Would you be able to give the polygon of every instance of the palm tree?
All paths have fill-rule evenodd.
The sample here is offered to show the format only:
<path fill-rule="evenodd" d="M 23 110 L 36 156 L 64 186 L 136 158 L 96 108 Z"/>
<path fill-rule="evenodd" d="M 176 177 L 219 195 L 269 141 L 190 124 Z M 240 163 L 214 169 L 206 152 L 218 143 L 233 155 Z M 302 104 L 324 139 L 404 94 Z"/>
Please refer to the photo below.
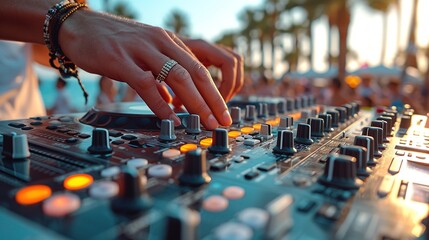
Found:
<path fill-rule="evenodd" d="M 134 19 L 138 16 L 134 13 L 136 12 L 131 11 L 126 3 L 122 2 L 117 2 L 113 8 L 114 9 L 109 10 L 110 13 L 127 18 L 132 19 Z"/>
<path fill-rule="evenodd" d="M 219 44 L 232 48 L 230 49 L 236 49 L 237 46 L 236 43 L 237 34 L 233 32 L 226 32 L 228 33 L 224 33 L 221 38 L 215 41 L 218 45 Z"/>
<path fill-rule="evenodd" d="M 285 52 L 284 59 L 285 60 L 287 61 L 289 66 L 288 71 L 296 71 L 299 64 L 299 61 L 300 57 L 304 56 L 301 50 L 301 40 L 303 35 L 306 31 L 307 27 L 303 24 L 299 24 L 293 23 L 289 28 L 284 31 L 290 35 L 292 40 L 293 49 L 291 51 Z"/>
<path fill-rule="evenodd" d="M 165 24 L 167 28 L 180 35 L 185 36 L 189 36 L 189 23 L 187 17 L 187 15 L 179 10 L 173 10 L 171 14 L 167 19 Z"/>
<path fill-rule="evenodd" d="M 380 63 L 383 64 L 385 57 L 386 48 L 387 40 L 387 22 L 388 24 L 387 17 L 387 13 L 391 6 L 397 2 L 397 0 L 366 0 L 367 5 L 371 8 L 373 9 L 381 12 L 383 16 L 383 26 L 382 41 L 381 56 Z"/>
<path fill-rule="evenodd" d="M 278 22 L 281 12 L 285 7 L 284 8 L 285 2 L 282 0 L 265 0 L 264 18 L 265 18 L 267 29 L 268 40 L 270 44 L 271 50 L 271 72 L 274 73 L 275 69 L 276 62 L 275 58 L 276 48 L 278 44 L 277 43 L 276 39 L 278 35 L 279 22 Z"/>
<path fill-rule="evenodd" d="M 251 48 L 254 35 L 255 31 L 257 27 L 257 23 L 255 19 L 255 11 L 249 8 L 244 10 L 245 11 L 240 14 L 240 19 L 244 25 L 243 29 L 241 30 L 240 35 L 244 37 L 246 41 L 246 57 L 247 63 L 246 61 L 247 66 L 251 67 L 253 62 L 252 57 L 253 53 L 252 52 L 252 48 Z"/>

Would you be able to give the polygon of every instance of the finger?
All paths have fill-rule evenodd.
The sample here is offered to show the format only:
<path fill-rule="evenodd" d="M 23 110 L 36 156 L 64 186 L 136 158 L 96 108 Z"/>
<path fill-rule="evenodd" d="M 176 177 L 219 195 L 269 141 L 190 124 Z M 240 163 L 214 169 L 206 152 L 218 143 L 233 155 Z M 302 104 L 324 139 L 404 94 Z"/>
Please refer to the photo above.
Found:
<path fill-rule="evenodd" d="M 182 101 L 187 110 L 192 113 L 200 115 L 203 125 L 208 129 L 213 129 L 219 126 L 218 122 L 193 82 L 190 73 L 178 63 L 170 70 L 165 80 L 165 81 Z M 155 76 L 159 74 L 164 65 L 170 58 L 156 50 L 150 51 L 145 51 L 146 57 L 142 54 L 137 56 L 151 59 L 151 61 L 144 63 L 145 59 L 140 59 L 144 65 L 150 69 Z M 176 45 L 176 50 L 181 48 Z M 178 57 L 172 56 L 174 60 Z"/>
<path fill-rule="evenodd" d="M 178 39 L 177 35 L 169 31 L 166 31 L 167 33 L 174 42 L 183 49 L 189 54 L 195 58 L 196 59 L 197 59 L 193 52 L 189 49 L 189 47 L 185 45 L 183 41 L 179 38 Z"/>
<path fill-rule="evenodd" d="M 163 119 L 169 119 L 173 120 L 176 126 L 180 124 L 180 120 L 173 111 L 163 98 L 158 90 L 155 80 L 151 72 L 142 70 L 139 66 L 134 65 L 134 67 L 130 67 L 129 75 L 125 78 L 129 84 L 139 95 L 145 102 L 158 118 Z"/>
<path fill-rule="evenodd" d="M 240 91 L 244 84 L 244 64 L 243 57 L 239 54 L 233 51 L 229 48 L 222 46 L 221 46 L 223 49 L 227 51 L 236 58 L 237 62 L 236 76 L 235 87 L 232 95 L 231 98 Z M 228 102 L 230 100 L 229 98 Z"/>
<path fill-rule="evenodd" d="M 172 103 L 172 99 L 173 99 L 166 86 L 160 83 L 155 81 L 156 83 L 157 88 L 160 94 L 165 101 L 165 102 L 169 104 Z"/>
<path fill-rule="evenodd" d="M 224 125 L 230 125 L 232 122 L 231 118 L 225 103 L 221 95 L 214 84 L 207 69 L 198 61 L 196 60 L 184 50 L 177 45 L 174 41 L 171 41 L 171 44 L 167 46 L 165 50 L 165 54 L 176 60 L 178 62 L 190 73 L 194 83 L 200 94 L 199 95 L 203 97 L 204 100 L 210 108 L 218 122 Z M 176 90 L 174 88 L 173 90 L 179 97 L 182 101 L 186 108 L 189 110 L 188 105 L 182 97 L 183 96 L 178 95 Z M 195 104 L 195 98 L 192 102 Z M 174 87 L 169 84 L 172 88 Z M 202 118 L 205 116 L 201 116 Z"/>

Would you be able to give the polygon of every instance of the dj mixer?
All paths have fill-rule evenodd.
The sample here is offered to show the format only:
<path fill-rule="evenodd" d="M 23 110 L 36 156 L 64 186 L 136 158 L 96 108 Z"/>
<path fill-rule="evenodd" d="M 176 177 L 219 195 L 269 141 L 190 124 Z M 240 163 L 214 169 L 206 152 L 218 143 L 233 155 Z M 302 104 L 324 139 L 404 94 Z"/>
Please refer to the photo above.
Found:
<path fill-rule="evenodd" d="M 426 232 L 429 197 L 429 126 L 428 116 L 414 114 L 410 107 L 399 113 L 395 108 L 380 108 L 376 110 L 361 110 L 357 101 L 340 107 L 317 105 L 311 95 L 294 99 L 256 98 L 237 99 L 229 104 L 233 125 L 208 131 L 201 126 L 199 116 L 181 111 L 176 111 L 183 124 L 175 128 L 172 121 L 158 119 L 142 104 L 126 103 L 95 107 L 83 115 L 52 116 L 0 122 L 1 143 L 0 170 L 0 233 L 2 239 L 216 239 L 224 240 L 235 239 L 426 239 Z"/>

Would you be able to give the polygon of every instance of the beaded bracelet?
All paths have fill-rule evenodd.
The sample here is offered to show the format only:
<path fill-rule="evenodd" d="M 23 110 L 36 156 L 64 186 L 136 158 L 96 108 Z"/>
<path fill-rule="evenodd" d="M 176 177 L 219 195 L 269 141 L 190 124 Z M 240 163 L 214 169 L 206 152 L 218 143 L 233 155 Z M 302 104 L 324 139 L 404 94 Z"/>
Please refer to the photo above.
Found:
<path fill-rule="evenodd" d="M 61 26 L 64 21 L 80 8 L 87 7 L 87 4 L 81 4 L 73 0 L 65 0 L 53 6 L 48 12 L 46 16 L 43 28 L 43 35 L 45 44 L 49 50 L 50 64 L 53 68 L 58 69 L 62 77 L 66 78 L 73 77 L 77 79 L 80 86 L 83 92 L 86 106 L 88 99 L 88 94 L 83 85 L 79 77 L 77 67 L 72 61 L 66 57 L 61 48 L 59 44 L 58 38 L 58 34 Z M 58 62 L 58 67 L 55 63 L 56 59 Z"/>

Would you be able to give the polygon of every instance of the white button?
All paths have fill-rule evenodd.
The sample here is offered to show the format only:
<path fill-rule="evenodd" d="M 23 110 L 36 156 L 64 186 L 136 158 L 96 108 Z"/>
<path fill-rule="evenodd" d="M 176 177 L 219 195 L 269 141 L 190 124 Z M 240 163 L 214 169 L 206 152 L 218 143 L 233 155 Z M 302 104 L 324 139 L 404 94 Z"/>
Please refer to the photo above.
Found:
<path fill-rule="evenodd" d="M 204 200 L 203 204 L 203 208 L 207 211 L 214 212 L 219 212 L 225 210 L 228 206 L 228 200 L 225 198 L 221 196 L 213 195 L 215 196 L 211 196 Z"/>
<path fill-rule="evenodd" d="M 234 139 L 238 142 L 242 142 L 246 139 L 245 138 L 241 136 Z"/>
<path fill-rule="evenodd" d="M 255 229 L 257 229 L 264 228 L 267 222 L 269 217 L 268 213 L 264 210 L 257 208 L 247 208 L 240 212 L 238 216 L 238 219 L 245 224 Z"/>
<path fill-rule="evenodd" d="M 243 188 L 236 186 L 231 186 L 224 189 L 223 194 L 226 198 L 231 199 L 239 199 L 243 197 L 245 193 L 245 190 Z"/>
<path fill-rule="evenodd" d="M 101 176 L 107 178 L 111 178 L 117 176 L 120 172 L 120 168 L 117 166 L 113 166 L 102 170 L 101 172 Z"/>
<path fill-rule="evenodd" d="M 148 164 L 148 160 L 141 158 L 137 158 L 135 159 L 131 159 L 127 161 L 127 165 L 131 167 L 138 168 L 140 168 L 146 166 Z"/>
<path fill-rule="evenodd" d="M 158 165 L 155 165 L 151 167 L 148 169 L 148 173 L 150 176 L 162 178 L 170 177 L 172 173 L 172 167 L 168 165 L 162 164 Z"/>
<path fill-rule="evenodd" d="M 92 184 L 89 190 L 89 193 L 91 197 L 99 199 L 107 199 L 113 197 L 117 195 L 119 191 L 119 187 L 117 183 L 112 181 L 100 181 Z"/>
<path fill-rule="evenodd" d="M 218 227 L 215 231 L 215 233 L 216 239 L 223 240 L 244 240 L 251 239 L 252 237 L 252 229 L 247 226 L 243 224 L 239 223 L 234 223 L 230 222 L 232 223 L 226 223 Z"/>
<path fill-rule="evenodd" d="M 244 135 L 243 137 L 246 139 L 251 139 L 254 137 L 250 135 Z"/>
<path fill-rule="evenodd" d="M 181 153 L 180 150 L 174 149 L 169 149 L 167 150 L 163 152 L 162 151 L 162 155 L 165 159 L 166 158 L 172 159 L 177 157 L 180 156 Z"/>
<path fill-rule="evenodd" d="M 247 139 L 244 141 L 244 145 L 251 146 L 253 146 L 261 142 L 259 141 L 261 140 L 255 139 Z"/>
<path fill-rule="evenodd" d="M 43 206 L 43 210 L 44 214 L 45 214 L 52 217 L 62 217 L 67 215 L 77 210 L 80 206 L 80 199 L 77 195 L 70 193 L 59 193 L 52 196 L 45 201 L 44 200 Z"/>

